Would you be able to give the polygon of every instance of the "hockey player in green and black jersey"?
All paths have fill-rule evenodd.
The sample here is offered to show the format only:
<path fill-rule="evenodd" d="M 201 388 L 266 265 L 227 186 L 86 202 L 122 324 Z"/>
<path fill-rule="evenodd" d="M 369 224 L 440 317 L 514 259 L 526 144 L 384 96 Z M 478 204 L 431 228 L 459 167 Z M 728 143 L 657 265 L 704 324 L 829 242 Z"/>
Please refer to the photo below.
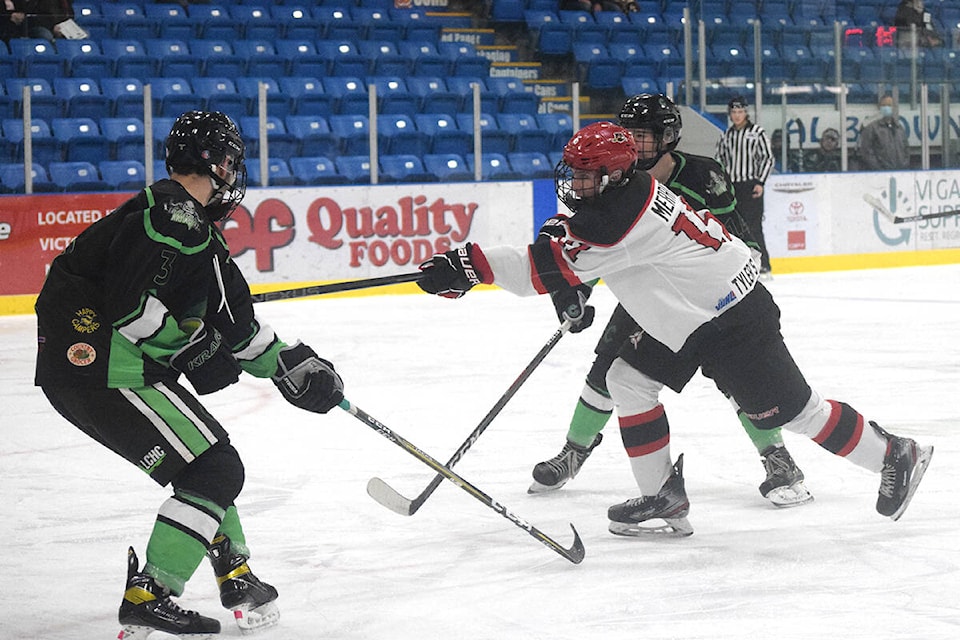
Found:
<path fill-rule="evenodd" d="M 219 112 L 190 112 L 178 117 L 166 141 L 166 165 L 171 178 L 158 181 L 85 230 L 53 263 L 36 304 L 38 339 L 36 381 L 58 413 L 92 438 L 143 470 L 158 484 L 172 486 L 174 494 L 161 504 L 146 550 L 146 564 L 141 568 L 132 547 L 128 550 L 128 577 L 119 612 L 122 639 L 141 638 L 157 630 L 198 639 L 220 631 L 219 621 L 179 607 L 170 597 L 180 595 L 205 555 L 211 560 L 224 607 L 231 609 L 243 633 L 277 622 L 277 589 L 257 579 L 246 562 L 250 554 L 235 504 L 244 482 L 244 467 L 224 428 L 178 380 L 182 372 L 199 395 L 215 392 L 238 381 L 241 372 L 272 379 L 284 397 L 298 408 L 324 414 L 343 400 L 343 383 L 331 364 L 300 342 L 290 347 L 256 317 L 247 283 L 233 260 L 217 223 L 229 217 L 245 193 L 244 145 L 234 122 Z"/>
<path fill-rule="evenodd" d="M 684 153 L 676 150 L 682 131 L 681 115 L 674 103 L 663 94 L 641 94 L 627 99 L 619 114 L 619 124 L 630 130 L 634 137 L 639 157 L 638 168 L 645 170 L 675 193 L 681 196 L 695 209 L 708 209 L 731 232 L 751 244 L 749 231 L 737 211 L 737 201 L 724 168 L 712 158 Z M 606 386 L 606 375 L 623 342 L 641 329 L 619 304 L 603 332 L 595 351 L 597 357 L 587 375 L 584 387 L 573 414 L 564 447 L 558 455 L 535 466 L 530 493 L 540 493 L 558 489 L 575 476 L 592 451 L 601 441 L 601 431 L 611 416 L 614 406 Z M 779 507 L 799 506 L 813 499 L 803 482 L 804 477 L 785 447 L 780 428 L 760 430 L 738 409 L 740 421 L 761 456 L 767 475 L 759 488 L 762 495 Z M 561 295 L 553 297 L 561 316 L 566 305 L 566 296 Z M 589 326 L 590 313 L 573 331 L 580 331 Z"/>

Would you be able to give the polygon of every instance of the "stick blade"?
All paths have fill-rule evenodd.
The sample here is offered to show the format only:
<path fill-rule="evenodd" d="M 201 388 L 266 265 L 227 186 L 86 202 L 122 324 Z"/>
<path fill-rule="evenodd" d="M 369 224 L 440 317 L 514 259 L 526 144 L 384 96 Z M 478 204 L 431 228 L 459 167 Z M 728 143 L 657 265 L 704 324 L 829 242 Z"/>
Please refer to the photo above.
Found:
<path fill-rule="evenodd" d="M 585 556 L 585 548 L 579 534 L 572 523 L 570 525 L 574 535 L 574 541 L 569 549 L 565 549 L 563 555 L 571 562 L 575 564 L 580 564 L 583 560 Z"/>
<path fill-rule="evenodd" d="M 407 516 L 413 515 L 413 502 L 399 493 L 389 485 L 381 479 L 377 477 L 373 477 L 368 481 L 367 488 L 367 493 L 376 501 L 383 506 L 400 515 Z"/>

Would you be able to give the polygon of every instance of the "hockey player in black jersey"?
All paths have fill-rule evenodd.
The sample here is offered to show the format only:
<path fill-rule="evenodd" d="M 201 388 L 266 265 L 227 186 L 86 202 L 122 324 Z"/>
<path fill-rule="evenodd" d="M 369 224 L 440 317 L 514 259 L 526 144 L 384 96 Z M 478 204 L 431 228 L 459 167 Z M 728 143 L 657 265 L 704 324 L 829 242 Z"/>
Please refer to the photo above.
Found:
<path fill-rule="evenodd" d="M 244 144 L 234 123 L 220 112 L 187 112 L 176 120 L 165 143 L 169 179 L 158 181 L 85 230 L 53 262 L 37 302 L 38 352 L 35 380 L 55 409 L 83 432 L 141 469 L 161 486 L 171 485 L 174 493 L 159 507 L 142 569 L 133 548 L 129 548 L 127 581 L 119 612 L 122 639 L 141 638 L 156 630 L 198 639 L 220 631 L 219 621 L 179 607 L 170 596 L 179 596 L 205 555 L 210 558 L 223 602 L 245 633 L 278 621 L 277 589 L 257 579 L 246 562 L 250 555 L 235 503 L 244 482 L 244 467 L 224 428 L 178 379 L 182 373 L 198 395 L 209 394 L 237 382 L 242 372 L 273 380 L 283 397 L 299 408 L 324 414 L 343 400 L 343 384 L 333 365 L 300 342 L 289 346 L 256 317 L 248 287 L 216 223 L 229 217 L 245 193 Z"/>
<path fill-rule="evenodd" d="M 681 112 L 668 97 L 662 94 L 640 94 L 627 99 L 619 113 L 619 124 L 632 132 L 637 147 L 639 168 L 648 172 L 696 209 L 708 209 L 728 230 L 749 243 L 752 237 L 736 210 L 737 201 L 724 168 L 712 158 L 684 153 L 676 150 L 682 134 Z M 572 416 L 565 444 L 558 455 L 535 466 L 532 473 L 534 481 L 528 492 L 540 493 L 558 489 L 575 476 L 601 439 L 601 432 L 615 408 L 606 385 L 606 375 L 620 348 L 631 336 L 638 335 L 645 341 L 655 341 L 650 335 L 643 332 L 619 304 L 603 331 L 595 350 L 597 357 L 586 377 L 585 384 Z M 738 410 L 738 417 L 761 456 L 767 475 L 759 488 L 761 494 L 778 507 L 800 506 L 813 499 L 803 482 L 804 476 L 785 447 L 780 428 L 759 430 Z M 659 350 L 639 350 L 651 358 L 658 352 L 662 360 L 658 365 L 662 381 L 669 385 L 671 380 L 670 363 L 674 360 Z M 553 295 L 560 316 L 571 296 L 578 295 L 574 290 Z M 574 331 L 583 331 L 592 319 L 589 313 Z M 547 225 L 540 242 L 549 242 L 551 225 Z M 580 293 L 589 295 L 588 289 L 581 286 Z"/>
<path fill-rule="evenodd" d="M 805 436 L 829 452 L 881 477 L 875 510 L 896 521 L 904 514 L 932 458 L 933 447 L 889 433 L 844 402 L 826 399 L 809 386 L 783 341 L 778 305 L 760 281 L 760 258 L 739 238 L 729 232 L 708 209 L 697 210 L 637 166 L 638 153 L 631 132 L 610 122 L 595 122 L 578 131 L 567 144 L 554 173 L 557 196 L 573 215 L 556 221 L 556 230 L 549 242 L 484 248 L 472 243 L 436 255 L 422 264 L 418 285 L 426 292 L 450 298 L 462 297 L 476 284 L 492 284 L 518 295 L 552 294 L 602 278 L 625 310 L 656 341 L 628 340 L 610 367 L 605 381 L 617 410 L 620 433 L 641 496 L 611 506 L 607 511 L 611 533 L 633 536 L 691 535 L 681 456 L 674 461 L 670 449 L 670 425 L 659 394 L 667 384 L 679 392 L 699 369 L 707 373 L 759 429 L 784 428 Z M 577 294 L 564 308 L 571 319 L 585 314 L 586 298 Z"/>

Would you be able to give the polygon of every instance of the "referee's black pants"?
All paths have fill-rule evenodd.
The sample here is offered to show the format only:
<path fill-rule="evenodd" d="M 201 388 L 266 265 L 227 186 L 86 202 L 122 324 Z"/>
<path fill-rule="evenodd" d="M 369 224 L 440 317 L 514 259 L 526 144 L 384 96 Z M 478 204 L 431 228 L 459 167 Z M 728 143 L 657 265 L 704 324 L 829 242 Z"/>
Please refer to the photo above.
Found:
<path fill-rule="evenodd" d="M 733 186 L 737 201 L 737 208 L 748 228 L 761 253 L 761 271 L 770 271 L 769 255 L 766 247 L 762 224 L 764 216 L 764 197 L 754 198 L 752 193 L 756 182 L 751 181 L 747 182 L 734 182 Z"/>

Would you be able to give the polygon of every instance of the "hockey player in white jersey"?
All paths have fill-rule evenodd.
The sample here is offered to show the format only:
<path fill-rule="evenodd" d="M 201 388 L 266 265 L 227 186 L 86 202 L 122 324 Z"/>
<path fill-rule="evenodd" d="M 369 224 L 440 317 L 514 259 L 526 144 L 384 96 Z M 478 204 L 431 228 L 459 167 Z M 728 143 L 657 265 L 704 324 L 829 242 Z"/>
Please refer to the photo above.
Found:
<path fill-rule="evenodd" d="M 684 487 L 681 455 L 674 461 L 670 451 L 670 429 L 659 394 L 664 384 L 656 380 L 656 356 L 636 349 L 663 348 L 688 363 L 684 372 L 674 371 L 670 387 L 681 390 L 700 366 L 740 407 L 759 429 L 781 427 L 806 436 L 829 451 L 882 476 L 876 511 L 897 521 L 905 511 L 931 459 L 933 448 L 888 433 L 845 403 L 824 398 L 810 388 L 783 342 L 779 322 L 780 310 L 758 279 L 761 267 L 753 252 L 707 210 L 693 211 L 685 201 L 636 166 L 637 152 L 630 131 L 609 122 L 598 122 L 583 128 L 566 144 L 555 177 L 557 194 L 574 215 L 558 222 L 563 228 L 551 242 L 519 247 L 496 247 L 483 250 L 471 242 L 425 261 L 418 285 L 427 292 L 455 299 L 478 284 L 493 284 L 521 296 L 572 290 L 570 316 L 581 314 L 586 300 L 575 287 L 602 277 L 627 313 L 657 341 L 627 340 L 607 374 L 607 386 L 616 406 L 622 439 L 641 495 L 609 508 L 610 532 L 622 535 L 690 535 L 689 504 Z"/>

